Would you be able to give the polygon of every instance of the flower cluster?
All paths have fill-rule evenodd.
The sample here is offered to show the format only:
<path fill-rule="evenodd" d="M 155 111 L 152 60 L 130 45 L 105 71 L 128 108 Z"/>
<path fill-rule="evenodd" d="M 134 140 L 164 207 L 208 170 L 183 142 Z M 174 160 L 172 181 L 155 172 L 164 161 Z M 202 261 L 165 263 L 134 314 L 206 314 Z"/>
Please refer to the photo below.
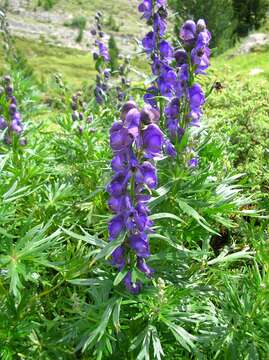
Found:
<path fill-rule="evenodd" d="M 200 120 L 202 113 L 202 108 L 205 102 L 205 96 L 201 87 L 195 80 L 195 75 L 200 74 L 204 74 L 209 65 L 209 59 L 210 53 L 209 44 L 211 36 L 207 29 L 204 20 L 199 20 L 197 24 L 191 20 L 187 20 L 180 29 L 180 38 L 184 47 L 174 52 L 175 65 L 175 69 L 171 70 L 169 74 L 171 86 L 171 96 L 168 96 L 169 101 L 165 109 L 166 123 L 170 138 L 175 142 L 179 142 L 187 128 L 191 126 L 200 126 Z M 190 162 L 192 168 L 198 162 L 194 160 Z"/>
<path fill-rule="evenodd" d="M 1 107 L 0 112 L 1 110 L 0 117 L 0 131 L 2 131 L 4 135 L 4 143 L 10 145 L 19 138 L 19 143 L 21 146 L 25 146 L 27 142 L 23 136 L 22 138 L 23 130 L 23 126 L 21 120 L 21 116 L 17 107 L 17 102 L 16 98 L 13 93 L 13 88 L 10 76 L 4 76 L 3 81 L 4 87 L 0 91 L 0 96 L 4 98 L 5 96 L 5 102 L 6 106 Z"/>
<path fill-rule="evenodd" d="M 180 37 L 182 44 L 180 49 L 174 50 L 167 40 L 163 39 L 166 29 L 166 18 L 167 16 L 165 0 L 144 0 L 138 7 L 139 12 L 143 13 L 142 17 L 146 19 L 149 24 L 153 24 L 153 31 L 150 31 L 142 41 L 143 48 L 146 53 L 151 56 L 152 62 L 152 73 L 156 77 L 151 87 L 147 89 L 144 99 L 145 101 L 155 107 L 164 108 L 164 114 L 166 121 L 166 127 L 171 141 L 175 144 L 180 142 L 187 128 L 191 126 L 200 126 L 200 120 L 202 113 L 202 108 L 205 102 L 205 96 L 200 84 L 194 82 L 195 76 L 199 74 L 204 74 L 209 65 L 209 61 L 210 53 L 209 44 L 211 36 L 206 27 L 204 20 L 200 20 L 196 23 L 191 20 L 186 21 L 180 29 Z M 171 156 L 176 156 L 176 151 L 172 143 L 167 142 L 167 154 Z M 166 104 L 163 106 L 163 99 L 166 99 Z M 195 161 L 191 161 L 191 166 L 195 165 Z"/>
<path fill-rule="evenodd" d="M 96 69 L 98 73 L 96 77 L 96 86 L 94 90 L 95 97 L 98 104 L 102 104 L 104 102 L 106 93 L 108 91 L 108 87 L 107 82 L 110 77 L 110 69 L 106 66 L 110 61 L 110 56 L 107 48 L 103 40 L 105 36 L 104 32 L 102 30 L 102 14 L 98 11 L 95 16 L 96 23 L 95 27 L 91 29 L 91 33 L 95 38 L 95 45 L 96 49 L 93 53 L 93 58 L 96 64 Z"/>
<path fill-rule="evenodd" d="M 83 101 L 82 94 L 81 92 L 77 92 L 72 96 L 72 100 L 71 104 L 72 114 L 71 116 L 75 126 L 78 130 L 81 135 L 93 121 L 93 119 L 92 115 L 87 115 L 86 112 L 87 104 Z M 90 126 L 87 131 L 92 132 L 93 130 Z"/>
<path fill-rule="evenodd" d="M 142 284 L 138 281 L 132 281 L 132 269 L 136 268 L 145 274 L 149 277 L 152 275 L 152 269 L 147 265 L 145 261 L 150 255 L 148 235 L 151 231 L 152 223 L 149 218 L 149 211 L 147 204 L 150 198 L 151 190 L 157 188 L 157 178 L 156 169 L 154 165 L 154 158 L 160 156 L 164 142 L 163 134 L 158 126 L 160 116 L 159 111 L 147 104 L 141 111 L 133 101 L 128 101 L 122 108 L 120 121 L 114 123 L 110 130 L 110 145 L 114 155 L 112 162 L 112 167 L 114 174 L 111 181 L 107 187 L 109 198 L 108 204 L 112 212 L 115 214 L 109 223 L 108 229 L 110 242 L 114 240 L 121 234 L 125 235 L 123 243 L 112 253 L 112 264 L 117 267 L 119 271 L 126 270 L 127 274 L 124 279 L 125 287 L 133 293 L 139 293 Z"/>

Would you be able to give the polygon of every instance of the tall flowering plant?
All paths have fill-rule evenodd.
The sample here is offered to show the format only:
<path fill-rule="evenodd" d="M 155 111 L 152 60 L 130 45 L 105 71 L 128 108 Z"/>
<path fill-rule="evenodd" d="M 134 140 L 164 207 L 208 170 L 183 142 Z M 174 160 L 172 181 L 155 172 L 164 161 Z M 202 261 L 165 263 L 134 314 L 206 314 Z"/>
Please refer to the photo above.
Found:
<path fill-rule="evenodd" d="M 150 251 L 148 235 L 152 230 L 152 223 L 149 217 L 149 209 L 146 205 L 150 199 L 151 190 L 157 188 L 157 173 L 154 162 L 154 158 L 160 156 L 164 140 L 163 135 L 157 124 L 160 116 L 159 111 L 147 104 L 141 111 L 133 101 L 129 101 L 122 108 L 121 116 L 120 120 L 114 123 L 110 130 L 110 145 L 114 156 L 111 164 L 114 174 L 107 188 L 110 197 L 108 203 L 110 208 L 114 215 L 110 221 L 108 226 L 109 234 L 109 240 L 113 241 L 121 235 L 124 237 L 122 243 L 112 254 L 112 264 L 117 267 L 119 271 L 125 271 L 124 283 L 127 289 L 133 293 L 138 293 L 141 288 L 141 282 L 136 280 L 132 276 L 132 270 L 136 269 L 150 277 L 153 271 L 146 263 L 146 259 L 150 257 Z"/>
<path fill-rule="evenodd" d="M 138 7 L 139 12 L 143 13 L 142 17 L 146 19 L 149 24 L 153 24 L 153 31 L 149 32 L 142 41 L 142 45 L 147 55 L 150 56 L 152 63 L 152 72 L 155 77 L 154 83 L 148 88 L 144 98 L 147 103 L 164 110 L 162 114 L 165 118 L 165 126 L 170 139 L 175 146 L 180 143 L 185 132 L 192 126 L 200 126 L 200 121 L 202 114 L 202 109 L 205 102 L 205 95 L 200 84 L 196 80 L 197 75 L 204 74 L 209 65 L 210 50 L 209 46 L 211 35 L 206 26 L 205 21 L 201 19 L 196 23 L 191 20 L 186 21 L 180 29 L 179 40 L 179 46 L 174 49 L 170 43 L 163 38 L 165 34 L 167 13 L 166 8 L 166 1 L 150 0 L 144 0 Z M 167 145 L 167 153 L 172 156 L 176 156 L 176 152 L 174 146 L 168 142 Z M 188 163 L 192 167 L 197 164 L 197 158 L 192 158 Z"/>
<path fill-rule="evenodd" d="M 0 131 L 3 136 L 3 140 L 6 145 L 18 145 L 25 146 L 27 142 L 23 136 L 23 126 L 20 113 L 18 109 L 16 97 L 14 95 L 14 91 L 11 80 L 10 76 L 5 76 L 3 79 L 3 84 L 4 86 L 0 88 L 0 96 L 3 101 L 1 101 L 2 104 L 0 108 Z"/>
<path fill-rule="evenodd" d="M 91 30 L 91 34 L 95 39 L 94 46 L 95 44 L 95 49 L 93 52 L 93 58 L 95 62 L 95 66 L 98 73 L 96 77 L 96 85 L 94 91 L 96 102 L 101 105 L 105 100 L 106 96 L 106 92 L 108 91 L 108 86 L 107 82 L 110 76 L 110 69 L 108 68 L 108 64 L 110 61 L 110 57 L 108 49 L 104 41 L 105 34 L 102 30 L 102 14 L 98 11 L 95 16 L 96 24 Z"/>

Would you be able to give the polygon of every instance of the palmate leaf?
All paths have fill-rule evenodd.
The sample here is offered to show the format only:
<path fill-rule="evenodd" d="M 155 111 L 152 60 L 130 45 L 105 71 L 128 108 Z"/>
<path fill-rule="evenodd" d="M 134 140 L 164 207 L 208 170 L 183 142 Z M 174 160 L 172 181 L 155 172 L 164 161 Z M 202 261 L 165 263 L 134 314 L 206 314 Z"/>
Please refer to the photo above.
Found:
<path fill-rule="evenodd" d="M 63 232 L 70 236 L 72 238 L 79 240 L 81 240 L 91 245 L 93 245 L 99 248 L 104 248 L 107 243 L 104 241 L 88 233 L 83 229 L 81 227 L 81 229 L 84 233 L 84 235 L 77 234 L 72 231 L 68 229 L 61 228 Z"/>
<path fill-rule="evenodd" d="M 50 225 L 49 223 L 45 226 L 40 225 L 34 227 L 23 236 L 20 237 L 16 244 L 12 249 L 10 253 L 1 256 L 0 261 L 3 267 L 7 269 L 7 276 L 10 280 L 10 291 L 15 297 L 17 302 L 20 303 L 21 297 L 20 291 L 24 286 L 22 280 L 27 281 L 30 279 L 33 272 L 34 264 L 52 267 L 47 259 L 47 250 L 61 241 L 61 231 L 58 230 L 46 237 L 46 233 Z"/>
<path fill-rule="evenodd" d="M 107 259 L 114 251 L 117 248 L 124 242 L 126 236 L 126 232 L 124 232 L 118 236 L 118 238 L 108 243 L 107 244 L 97 255 L 95 258 L 95 260 L 99 260 L 103 258 L 105 258 Z"/>
<path fill-rule="evenodd" d="M 171 219 L 176 220 L 176 221 L 185 223 L 185 221 L 176 215 L 171 213 L 159 213 L 151 215 L 150 214 L 150 218 L 151 220 L 166 219 Z"/>
<path fill-rule="evenodd" d="M 141 346 L 140 350 L 136 358 L 136 359 L 143 360 L 149 360 L 152 358 L 151 355 L 151 346 L 152 344 L 154 354 L 154 358 L 158 360 L 161 360 L 164 355 L 164 354 L 158 334 L 156 327 L 152 325 L 148 325 L 142 332 L 131 341 L 131 345 L 129 349 L 129 352 L 131 352 L 138 348 L 140 346 Z"/>
<path fill-rule="evenodd" d="M 184 348 L 188 351 L 194 350 L 196 346 L 195 346 L 194 342 L 196 339 L 196 337 L 187 332 L 184 328 L 171 322 L 167 320 L 163 320 L 163 321 L 171 331 L 173 334 L 175 338 L 181 345 Z"/>
<path fill-rule="evenodd" d="M 193 208 L 182 199 L 176 199 L 176 200 L 182 211 L 186 213 L 188 215 L 193 218 L 203 227 L 208 231 L 214 234 L 219 235 L 215 230 L 211 229 L 209 225 L 203 217 Z"/>
<path fill-rule="evenodd" d="M 227 250 L 222 251 L 218 257 L 207 262 L 209 263 L 206 264 L 210 265 L 221 264 L 236 261 L 246 259 L 252 259 L 255 254 L 254 252 L 248 250 L 250 249 L 248 248 L 241 251 L 234 253 L 230 254 L 229 255 Z"/>
<path fill-rule="evenodd" d="M 120 315 L 114 315 L 115 306 L 117 308 L 116 312 L 119 312 L 120 307 L 121 299 L 113 297 L 108 303 L 104 312 L 97 327 L 93 330 L 85 333 L 82 339 L 76 348 L 76 352 L 77 351 L 81 349 L 83 353 L 84 352 L 89 348 L 93 348 L 94 344 L 98 345 L 99 342 L 102 341 L 109 324 L 112 315 L 113 317 L 113 322 L 115 325 L 115 318 L 116 320 L 117 329 L 118 331 L 119 321 L 116 317 Z"/>

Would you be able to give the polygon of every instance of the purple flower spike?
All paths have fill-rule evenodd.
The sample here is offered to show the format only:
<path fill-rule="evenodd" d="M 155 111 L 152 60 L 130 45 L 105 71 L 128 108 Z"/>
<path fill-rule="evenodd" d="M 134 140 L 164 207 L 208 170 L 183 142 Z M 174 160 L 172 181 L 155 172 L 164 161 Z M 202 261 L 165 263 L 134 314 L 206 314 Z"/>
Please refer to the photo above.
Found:
<path fill-rule="evenodd" d="M 114 156 L 111 162 L 112 169 L 114 174 L 106 189 L 109 194 L 108 206 L 115 215 L 110 221 L 108 225 L 109 238 L 112 242 L 125 230 L 126 236 L 122 244 L 112 255 L 112 264 L 116 266 L 120 271 L 124 268 L 128 268 L 128 273 L 124 281 L 126 288 L 133 293 L 138 293 L 141 289 L 141 283 L 133 284 L 131 280 L 131 258 L 132 254 L 139 258 L 146 258 L 150 256 L 148 233 L 152 232 L 151 228 L 153 224 L 149 217 L 149 210 L 146 203 L 150 200 L 150 189 L 156 189 L 157 185 L 157 174 L 153 159 L 161 154 L 163 143 L 163 135 L 156 123 L 159 119 L 159 111 L 147 103 L 141 112 L 133 101 L 129 101 L 122 107 L 121 116 L 122 121 L 119 121 L 113 124 L 110 130 L 110 144 Z M 152 273 L 140 259 L 139 265 L 148 276 Z"/>

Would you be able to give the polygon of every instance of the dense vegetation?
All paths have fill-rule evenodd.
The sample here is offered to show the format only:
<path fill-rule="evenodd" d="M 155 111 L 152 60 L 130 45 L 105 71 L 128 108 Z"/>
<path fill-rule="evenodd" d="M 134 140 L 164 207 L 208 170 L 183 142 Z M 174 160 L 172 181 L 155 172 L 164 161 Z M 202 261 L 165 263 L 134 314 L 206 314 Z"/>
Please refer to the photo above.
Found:
<path fill-rule="evenodd" d="M 11 52 L 6 52 L 1 69 L 2 75 L 9 74 L 14 88 L 13 92 L 26 130 L 10 144 L 3 142 L 5 133 L 1 132 L 0 159 L 0 353 L 1 359 L 198 359 L 267 359 L 269 352 L 269 277 L 268 219 L 269 105 L 269 83 L 268 48 L 261 49 L 259 53 L 233 57 L 228 53 L 212 60 L 212 67 L 207 77 L 197 76 L 207 91 L 207 99 L 201 127 L 190 134 L 199 158 L 199 166 L 192 168 L 186 166 L 186 152 L 175 159 L 164 156 L 157 161 L 158 173 L 158 188 L 151 191 L 150 211 L 154 226 L 151 236 L 151 255 L 148 262 L 155 271 L 153 278 L 149 279 L 139 273 L 135 274 L 143 283 L 143 290 L 134 296 L 123 285 L 124 274 L 111 265 L 110 255 L 114 249 L 108 239 L 107 225 L 112 216 L 107 206 L 108 195 L 106 189 L 112 174 L 110 164 L 113 155 L 109 143 L 109 130 L 113 122 L 119 119 L 121 102 L 117 94 L 118 82 L 122 81 L 121 71 L 127 79 L 129 62 L 122 58 L 116 66 L 122 66 L 112 79 L 112 89 L 99 105 L 93 94 L 93 64 L 87 81 L 87 66 L 78 76 L 81 81 L 73 81 L 71 85 L 59 76 L 40 82 L 39 64 L 25 61 L 21 39 L 16 41 Z M 150 82 L 155 80 L 146 73 L 144 82 L 140 81 L 143 72 L 139 65 L 140 76 L 132 86 L 124 84 L 124 91 L 142 107 L 144 94 Z M 8 117 L 9 105 L 5 92 L 9 78 L 2 78 L 0 99 L 1 113 Z M 75 58 L 75 53 L 57 49 L 59 62 Z M 74 122 L 74 98 L 83 114 L 83 120 Z M 77 86 L 86 80 L 79 93 L 72 88 Z M 74 72 L 81 66 L 78 60 Z M 258 64 L 260 71 L 252 73 Z M 143 54 L 141 63 L 148 61 Z M 67 56 L 60 61 L 61 53 Z M 100 65 L 97 60 L 96 73 Z M 77 73 L 70 78 L 76 80 Z M 27 143 L 19 143 L 26 138 Z"/>

